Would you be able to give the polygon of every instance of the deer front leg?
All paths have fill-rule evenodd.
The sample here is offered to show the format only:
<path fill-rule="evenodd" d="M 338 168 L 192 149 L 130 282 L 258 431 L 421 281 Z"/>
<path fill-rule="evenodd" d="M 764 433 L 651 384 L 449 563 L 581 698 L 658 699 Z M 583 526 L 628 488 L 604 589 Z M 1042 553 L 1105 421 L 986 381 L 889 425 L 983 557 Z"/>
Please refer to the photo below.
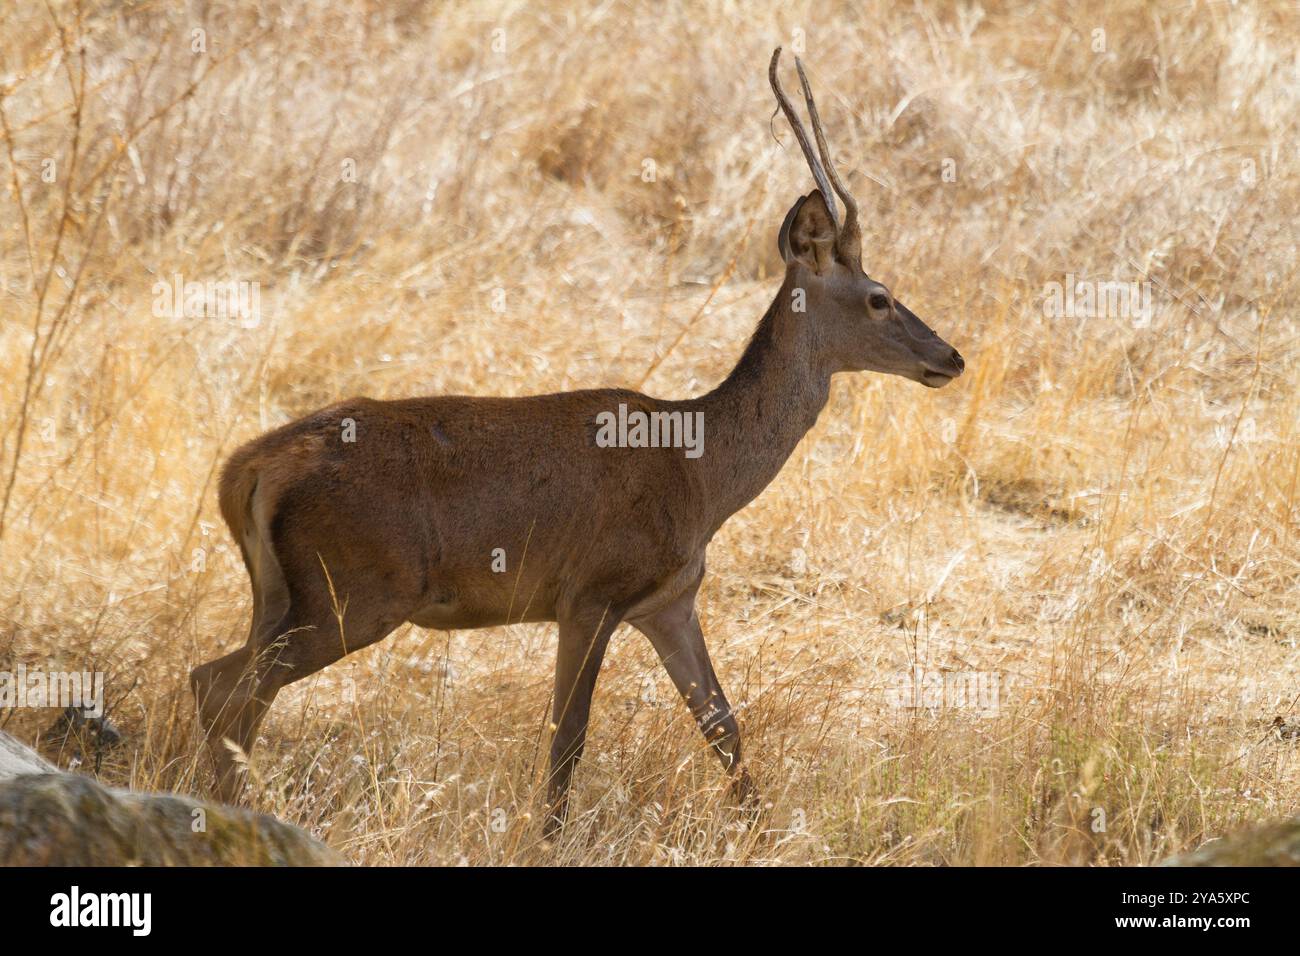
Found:
<path fill-rule="evenodd" d="M 552 737 L 544 837 L 551 838 L 561 829 L 567 816 L 568 794 L 574 770 L 584 749 L 592 695 L 608 643 L 619 622 L 618 616 L 609 607 L 599 607 L 561 616 L 559 623 L 559 637 L 553 707 Z"/>
<path fill-rule="evenodd" d="M 757 794 L 741 756 L 741 743 L 738 723 L 714 672 L 694 605 L 696 590 L 692 589 L 671 604 L 652 615 L 630 622 L 649 638 L 674 684 L 682 696 L 705 737 L 723 764 L 732 781 L 732 792 L 741 805 L 750 808 L 757 804 Z"/>

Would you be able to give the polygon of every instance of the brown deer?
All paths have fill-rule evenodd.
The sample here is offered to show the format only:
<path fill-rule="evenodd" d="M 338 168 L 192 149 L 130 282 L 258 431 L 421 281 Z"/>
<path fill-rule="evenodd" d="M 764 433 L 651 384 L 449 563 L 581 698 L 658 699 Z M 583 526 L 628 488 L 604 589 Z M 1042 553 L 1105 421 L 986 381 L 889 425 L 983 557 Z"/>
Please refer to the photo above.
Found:
<path fill-rule="evenodd" d="M 357 397 L 328 407 L 246 443 L 232 455 L 220 478 L 220 510 L 243 554 L 253 590 L 253 618 L 246 646 L 191 672 L 201 723 L 217 766 L 219 793 L 229 801 L 242 792 L 242 769 L 227 740 L 248 754 L 261 721 L 279 689 L 387 636 L 403 622 L 439 629 L 481 628 L 524 622 L 557 621 L 559 629 L 545 832 L 552 836 L 565 819 L 570 780 L 584 747 L 592 694 L 610 636 L 625 621 L 648 637 L 703 733 L 731 776 L 734 794 L 747 803 L 755 794 L 743 763 L 738 723 L 712 667 L 695 607 L 709 542 L 725 521 L 763 491 L 819 416 L 835 372 L 868 370 L 897 375 L 937 388 L 963 373 L 963 358 L 862 269 L 858 207 L 835 170 L 802 64 L 796 60 L 817 149 L 777 79 L 780 47 L 771 58 L 768 78 L 819 187 L 793 203 L 778 234 L 785 279 L 734 369 L 716 389 L 695 399 L 665 400 L 622 389 L 598 389 L 518 398 L 438 397 L 383 401 Z M 606 428 L 614 415 L 660 423 L 689 417 L 707 427 L 707 442 L 692 451 L 644 441 L 610 441 Z M 845 205 L 841 223 L 834 195 Z"/>

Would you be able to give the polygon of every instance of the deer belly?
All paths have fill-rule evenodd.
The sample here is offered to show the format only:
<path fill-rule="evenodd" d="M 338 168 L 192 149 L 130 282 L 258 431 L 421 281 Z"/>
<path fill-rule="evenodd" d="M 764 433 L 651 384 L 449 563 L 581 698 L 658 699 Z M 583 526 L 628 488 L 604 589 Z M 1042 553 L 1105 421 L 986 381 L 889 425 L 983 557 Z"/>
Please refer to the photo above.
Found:
<path fill-rule="evenodd" d="M 436 629 L 468 629 L 517 623 L 554 620 L 553 608 L 548 589 L 535 588 L 535 582 L 518 581 L 511 575 L 507 581 L 504 575 L 499 580 L 447 581 L 433 583 L 418 607 L 408 615 L 408 620 L 418 626 Z"/>

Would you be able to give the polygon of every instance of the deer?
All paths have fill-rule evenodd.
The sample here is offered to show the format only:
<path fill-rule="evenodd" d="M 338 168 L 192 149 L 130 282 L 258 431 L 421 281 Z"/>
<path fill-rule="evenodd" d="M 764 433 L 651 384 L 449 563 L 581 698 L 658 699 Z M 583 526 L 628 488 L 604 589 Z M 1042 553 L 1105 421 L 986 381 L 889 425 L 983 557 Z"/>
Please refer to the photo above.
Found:
<path fill-rule="evenodd" d="M 742 756 L 740 726 L 710 659 L 697 608 L 709 543 L 724 523 L 764 491 L 820 415 L 837 372 L 875 371 L 939 388 L 963 374 L 963 357 L 863 269 L 859 207 L 836 171 L 802 62 L 795 62 L 812 129 L 812 139 L 780 83 L 778 46 L 768 66 L 769 83 L 811 170 L 816 188 L 792 203 L 776 236 L 785 271 L 782 284 L 729 375 L 707 394 L 682 400 L 657 399 L 630 389 L 602 388 L 520 397 L 444 396 L 386 400 L 358 397 L 338 402 L 260 436 L 232 452 L 219 478 L 219 509 L 241 552 L 253 593 L 252 621 L 244 647 L 195 668 L 190 675 L 201 731 L 215 764 L 217 793 L 229 803 L 243 796 L 257 730 L 280 689 L 384 638 L 404 623 L 444 631 L 532 622 L 558 624 L 543 834 L 549 840 L 565 826 L 573 775 L 584 750 L 594 689 L 611 636 L 625 622 L 647 638 L 726 775 L 731 799 L 754 808 L 758 794 Z M 697 456 L 664 444 L 598 441 L 601 419 L 620 409 L 630 415 L 696 415 L 708 434 Z"/>

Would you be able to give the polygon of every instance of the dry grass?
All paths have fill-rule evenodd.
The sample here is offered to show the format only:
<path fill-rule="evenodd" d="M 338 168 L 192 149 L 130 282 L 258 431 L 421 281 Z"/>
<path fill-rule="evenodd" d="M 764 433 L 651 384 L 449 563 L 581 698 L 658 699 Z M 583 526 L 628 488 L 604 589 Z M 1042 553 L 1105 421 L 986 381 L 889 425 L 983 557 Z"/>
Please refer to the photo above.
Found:
<path fill-rule="evenodd" d="M 769 808 L 748 831 L 728 813 L 721 776 L 644 639 L 621 628 L 602 675 L 570 829 L 558 847 L 542 847 L 537 816 L 555 635 L 547 626 L 442 634 L 411 627 L 280 694 L 256 758 L 260 806 L 314 829 L 358 863 L 770 863 L 1145 864 L 1252 820 L 1300 811 L 1300 754 L 1268 731 L 1300 692 L 1300 399 L 1297 392 L 1299 25 L 1291 4 L 1198 2 L 890 3 L 591 5 L 265 0 L 259 4 L 65 1 L 6 5 L 0 19 L 4 192 L 0 195 L 1 667 L 101 668 L 128 742 L 98 768 L 109 783 L 203 791 L 185 673 L 243 640 L 249 608 L 246 579 L 216 512 L 214 470 L 237 443 L 339 396 L 528 393 L 619 383 L 674 397 L 700 393 L 723 377 L 777 287 L 776 227 L 809 178 L 783 122 L 770 127 L 766 58 L 801 29 L 831 135 L 867 217 L 867 267 L 967 355 L 969 374 L 941 393 L 870 375 L 841 376 L 822 418 L 766 493 L 718 534 L 700 604 L 706 632 Z M 154 283 L 179 273 L 189 280 L 260 282 L 261 323 L 154 316 Z M 1043 287 L 1066 276 L 1151 282 L 1153 320 L 1049 318 Z M 997 681 L 997 707 L 899 707 L 890 692 L 910 667 Z M 10 731 L 32 740 L 50 713 L 0 713 Z"/>

